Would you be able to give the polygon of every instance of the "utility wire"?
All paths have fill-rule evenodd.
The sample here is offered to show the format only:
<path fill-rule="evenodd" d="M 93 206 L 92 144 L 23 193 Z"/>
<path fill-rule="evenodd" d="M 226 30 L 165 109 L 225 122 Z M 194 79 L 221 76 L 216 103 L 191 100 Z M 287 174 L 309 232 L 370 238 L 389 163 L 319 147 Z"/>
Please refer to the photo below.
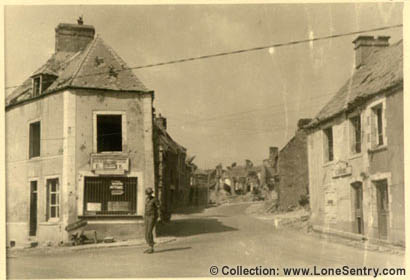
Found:
<path fill-rule="evenodd" d="M 235 50 L 234 51 L 222 52 L 214 54 L 186 58 L 157 63 L 149 64 L 138 66 L 132 67 L 128 67 L 118 70 L 113 70 L 95 73 L 83 75 L 76 76 L 76 78 L 83 77 L 100 75 L 112 73 L 114 72 L 117 73 L 128 70 L 134 70 L 154 67 L 166 65 L 175 64 L 197 60 L 205 59 L 230 55 L 261 50 L 265 49 L 282 47 L 306 43 L 311 42 L 324 40 L 365 33 L 385 30 L 403 27 L 403 24 L 394 25 L 381 27 L 364 30 L 350 32 L 337 34 L 314 38 L 285 42 L 250 48 Z M 5 89 L 15 88 L 20 86 L 10 86 Z"/>

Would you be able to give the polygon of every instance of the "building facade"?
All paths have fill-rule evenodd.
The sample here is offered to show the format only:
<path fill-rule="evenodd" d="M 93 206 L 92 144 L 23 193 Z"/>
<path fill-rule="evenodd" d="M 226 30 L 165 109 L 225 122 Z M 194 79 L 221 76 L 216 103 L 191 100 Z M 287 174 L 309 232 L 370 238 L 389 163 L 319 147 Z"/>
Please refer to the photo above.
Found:
<path fill-rule="evenodd" d="M 65 231 L 66 226 L 81 219 L 88 220 L 88 229 L 95 229 L 101 233 L 116 236 L 119 232 L 133 237 L 140 231 L 144 212 L 144 193 L 146 186 L 154 187 L 153 126 L 153 102 L 154 92 L 146 88 L 121 59 L 100 37 L 96 36 L 94 26 L 84 25 L 79 20 L 79 24 L 61 24 L 57 26 L 55 52 L 49 60 L 10 95 L 6 98 L 6 142 L 7 242 L 18 246 L 29 241 L 46 242 L 55 244 L 69 241 L 70 235 Z"/>
<path fill-rule="evenodd" d="M 403 76 L 403 46 L 401 41 L 389 46 L 388 37 L 359 36 L 354 42 L 356 58 L 356 68 L 352 76 L 309 125 L 308 144 L 309 182 L 310 204 L 312 212 L 311 220 L 314 228 L 324 231 L 331 231 L 350 234 L 356 234 L 364 238 L 380 240 L 395 244 L 404 245 L 405 239 L 404 194 Z"/>
<path fill-rule="evenodd" d="M 160 219 L 163 221 L 169 221 L 172 213 L 179 209 L 186 207 L 189 203 L 189 197 L 191 173 L 190 168 L 186 161 L 187 151 L 184 147 L 175 142 L 167 132 L 167 120 L 162 116 L 160 115 L 155 118 L 154 127 L 154 147 L 155 177 L 156 179 L 155 190 L 160 202 L 161 208 Z"/>
<path fill-rule="evenodd" d="M 304 127 L 311 119 L 301 119 L 298 123 L 298 127 L 295 134 L 289 142 L 279 151 L 278 160 L 278 169 L 275 178 L 277 182 L 278 202 L 278 208 L 283 211 L 285 210 L 292 209 L 304 204 L 304 200 L 306 200 L 309 192 L 308 186 L 309 184 L 308 163 L 307 154 L 307 134 Z"/>

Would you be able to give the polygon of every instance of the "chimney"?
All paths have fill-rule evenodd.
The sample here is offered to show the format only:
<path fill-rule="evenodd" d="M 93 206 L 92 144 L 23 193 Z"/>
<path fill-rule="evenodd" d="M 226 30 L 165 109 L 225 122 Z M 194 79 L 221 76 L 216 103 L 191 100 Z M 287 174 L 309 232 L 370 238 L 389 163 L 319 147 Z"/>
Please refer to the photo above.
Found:
<path fill-rule="evenodd" d="M 166 130 L 167 128 L 167 119 L 160 114 L 158 115 L 160 116 L 156 117 L 156 123 L 162 128 Z"/>
<path fill-rule="evenodd" d="M 388 41 L 390 37 L 388 36 L 380 36 L 376 37 L 370 36 L 358 36 L 352 43 L 354 44 L 356 69 L 365 64 L 366 63 L 366 59 L 370 56 L 371 53 L 378 49 L 389 46 L 389 42 Z"/>
<path fill-rule="evenodd" d="M 76 52 L 84 50 L 89 43 L 94 39 L 95 31 L 94 27 L 90 25 L 84 25 L 82 17 L 77 20 L 78 24 L 74 24 L 60 23 L 55 29 L 55 52 Z"/>
<path fill-rule="evenodd" d="M 278 147 L 269 147 L 269 159 L 273 161 L 278 155 Z"/>
<path fill-rule="evenodd" d="M 297 123 L 297 125 L 298 129 L 302 129 L 312 121 L 312 119 L 308 118 L 302 118 L 304 119 L 299 119 Z"/>

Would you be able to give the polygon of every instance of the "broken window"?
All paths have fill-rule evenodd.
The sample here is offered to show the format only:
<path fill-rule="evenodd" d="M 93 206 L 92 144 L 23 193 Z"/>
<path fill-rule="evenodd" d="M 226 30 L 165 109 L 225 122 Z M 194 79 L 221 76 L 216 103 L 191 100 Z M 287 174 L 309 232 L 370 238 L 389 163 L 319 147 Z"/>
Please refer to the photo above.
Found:
<path fill-rule="evenodd" d="M 55 178 L 51 179 L 47 179 L 46 183 L 47 201 L 47 207 L 46 220 L 54 219 L 59 218 L 60 214 L 59 211 L 59 182 L 58 178 Z"/>
<path fill-rule="evenodd" d="M 334 157 L 333 144 L 333 132 L 332 127 L 330 127 L 323 130 L 324 138 L 325 138 L 324 141 L 325 148 L 324 146 L 325 152 L 325 161 L 333 161 Z"/>
<path fill-rule="evenodd" d="M 106 152 L 118 152 L 122 151 L 122 115 L 97 115 L 97 153 Z"/>
<path fill-rule="evenodd" d="M 29 158 L 38 157 L 40 156 L 40 138 L 41 134 L 40 129 L 40 123 L 39 121 L 30 124 L 29 133 Z"/>
<path fill-rule="evenodd" d="M 359 114 L 358 116 L 357 116 L 350 118 L 351 128 L 352 133 L 351 137 L 352 151 L 354 153 L 361 153 L 361 119 Z"/>

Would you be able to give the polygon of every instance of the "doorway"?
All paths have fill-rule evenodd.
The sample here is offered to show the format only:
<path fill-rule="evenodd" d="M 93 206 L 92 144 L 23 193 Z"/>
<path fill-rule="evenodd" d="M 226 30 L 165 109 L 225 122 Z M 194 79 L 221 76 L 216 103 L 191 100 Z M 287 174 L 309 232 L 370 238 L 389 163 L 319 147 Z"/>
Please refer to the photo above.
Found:
<path fill-rule="evenodd" d="M 36 236 L 37 228 L 37 181 L 30 181 L 30 212 L 29 231 L 29 236 Z"/>
<path fill-rule="evenodd" d="M 374 183 L 376 187 L 377 199 L 377 212 L 378 228 L 379 238 L 382 239 L 387 239 L 388 235 L 389 208 L 388 188 L 388 184 L 386 179 L 383 180 L 377 181 L 374 182 Z"/>
<path fill-rule="evenodd" d="M 355 182 L 351 184 L 352 188 L 353 198 L 353 211 L 354 217 L 353 228 L 353 232 L 360 234 L 364 233 L 363 227 L 364 229 L 363 214 L 363 189 L 362 182 Z"/>

